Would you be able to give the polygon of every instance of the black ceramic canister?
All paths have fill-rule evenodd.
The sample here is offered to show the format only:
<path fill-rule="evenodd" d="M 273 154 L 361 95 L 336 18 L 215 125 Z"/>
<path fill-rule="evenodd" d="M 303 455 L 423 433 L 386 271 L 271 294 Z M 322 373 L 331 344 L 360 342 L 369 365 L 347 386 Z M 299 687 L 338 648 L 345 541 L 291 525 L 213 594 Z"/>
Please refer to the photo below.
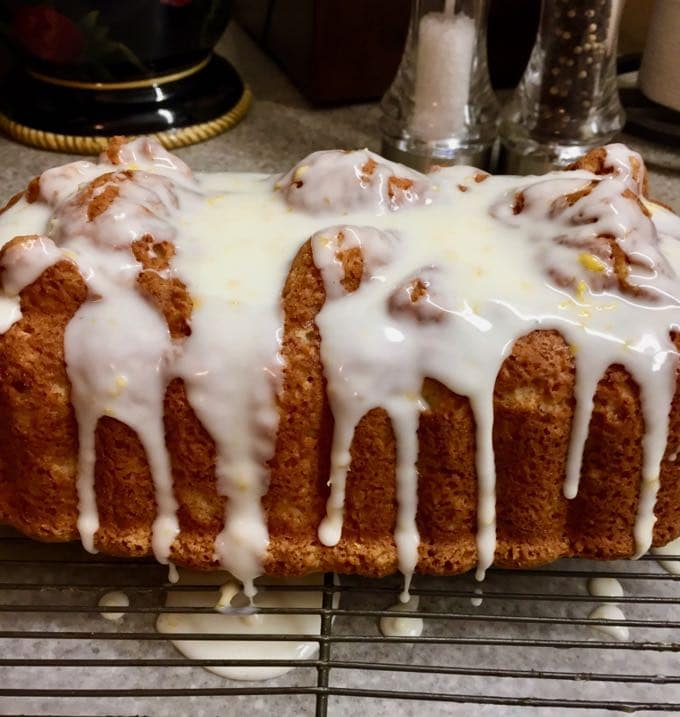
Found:
<path fill-rule="evenodd" d="M 0 93 L 0 127 L 20 141 L 52 149 L 81 152 L 98 152 L 106 143 L 108 137 L 118 135 L 157 134 L 166 146 L 175 147 L 209 138 L 235 124 L 246 113 L 251 97 L 232 65 L 212 51 L 230 19 L 230 0 L 53 0 L 49 3 L 0 0 L 0 25 L 15 62 Z"/>

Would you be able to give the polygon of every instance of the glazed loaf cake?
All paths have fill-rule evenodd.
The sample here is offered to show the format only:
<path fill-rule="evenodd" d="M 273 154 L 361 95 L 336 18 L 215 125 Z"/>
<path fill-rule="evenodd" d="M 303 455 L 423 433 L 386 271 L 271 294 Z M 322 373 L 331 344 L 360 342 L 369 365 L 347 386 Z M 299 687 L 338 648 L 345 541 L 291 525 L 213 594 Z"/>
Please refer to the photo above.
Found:
<path fill-rule="evenodd" d="M 317 571 L 382 575 L 396 571 L 450 574 L 491 565 L 532 566 L 567 556 L 610 558 L 639 555 L 680 535 L 680 405 L 676 397 L 677 329 L 680 324 L 680 222 L 671 211 L 646 199 L 646 172 L 640 156 L 620 144 L 593 151 L 571 170 L 538 177 L 493 177 L 468 167 L 444 168 L 425 176 L 364 151 L 314 153 L 282 177 L 236 174 L 197 175 L 150 139 L 115 144 L 95 163 L 81 161 L 46 171 L 10 201 L 0 217 L 2 301 L 0 315 L 0 520 L 39 540 L 81 540 L 88 550 L 123 556 L 149 555 L 187 567 L 229 569 L 251 594 L 257 574 L 296 575 Z"/>

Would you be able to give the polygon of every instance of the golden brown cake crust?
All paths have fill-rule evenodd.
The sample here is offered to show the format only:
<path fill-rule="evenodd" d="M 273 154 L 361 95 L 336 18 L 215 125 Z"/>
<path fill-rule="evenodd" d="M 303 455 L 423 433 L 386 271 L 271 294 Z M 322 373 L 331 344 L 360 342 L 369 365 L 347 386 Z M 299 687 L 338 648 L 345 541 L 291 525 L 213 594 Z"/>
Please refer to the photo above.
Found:
<path fill-rule="evenodd" d="M 497 470 L 497 564 L 516 567 L 539 565 L 567 555 L 615 559 L 633 554 L 633 530 L 640 486 L 642 421 L 638 387 L 622 366 L 611 366 L 598 385 L 577 498 L 568 501 L 563 494 L 565 465 L 574 408 L 574 360 L 566 341 L 555 331 L 536 331 L 518 340 L 499 371 L 494 394 L 495 420 L 493 438 Z M 268 490 L 263 500 L 270 536 L 265 568 L 268 574 L 294 575 L 320 571 L 385 575 L 398 569 L 393 535 L 396 517 L 395 438 L 386 411 L 372 409 L 357 426 L 352 446 L 342 538 L 336 547 L 322 547 L 316 532 L 325 512 L 333 424 L 320 357 L 320 334 L 314 320 L 325 302 L 324 284 L 306 241 L 292 263 L 282 295 L 284 378 L 278 402 L 280 419 Z M 78 437 L 64 362 L 64 328 L 88 293 L 75 265 L 61 260 L 20 293 L 23 317 L 0 338 L 0 520 L 38 539 L 61 541 L 78 537 L 76 482 Z M 419 428 L 418 489 L 419 571 L 452 575 L 476 564 L 477 496 L 474 419 L 468 400 L 427 378 L 422 389 L 428 409 L 422 413 Z M 223 526 L 226 499 L 216 494 L 215 444 L 190 407 L 182 380 L 174 379 L 165 393 L 165 434 L 171 460 L 180 531 L 169 557 L 177 564 L 200 569 L 216 568 L 212 544 Z M 100 520 L 95 545 L 112 555 L 139 556 L 151 553 L 151 527 L 155 512 L 153 483 L 142 445 L 131 429 L 113 418 L 103 417 L 96 428 L 95 489 Z M 153 237 L 143 237 L 131 250 L 143 267 L 137 287 L 163 314 L 174 339 L 189 335 L 192 301 L 182 281 L 159 274 L 172 257 L 172 246 L 154 244 Z M 666 457 L 662 466 L 653 543 L 658 546 L 680 534 L 680 466 Z M 344 257 L 346 291 L 354 291 L 362 279 L 362 256 L 349 250 Z M 677 391 L 670 418 L 669 445 L 680 444 L 680 400 Z M 580 165 L 602 171 L 596 155 Z"/>
<path fill-rule="evenodd" d="M 64 362 L 64 331 L 68 322 L 87 295 L 86 287 L 75 265 L 64 260 L 44 271 L 39 279 L 21 292 L 21 308 L 23 315 L 0 339 L 0 432 L 0 519 L 33 537 L 48 540 L 71 540 L 76 538 L 77 503 L 75 479 L 77 464 L 77 426 L 69 398 L 70 389 Z"/>

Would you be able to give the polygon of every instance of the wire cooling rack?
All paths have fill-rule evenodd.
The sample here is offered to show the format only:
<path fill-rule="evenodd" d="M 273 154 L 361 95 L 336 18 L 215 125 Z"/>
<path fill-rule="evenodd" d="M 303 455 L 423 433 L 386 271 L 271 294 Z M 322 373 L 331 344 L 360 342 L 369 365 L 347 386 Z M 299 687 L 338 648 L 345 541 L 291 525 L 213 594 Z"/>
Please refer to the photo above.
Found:
<path fill-rule="evenodd" d="M 308 611 L 319 615 L 321 629 L 318 638 L 272 635 L 267 640 L 300 639 L 319 642 L 317 657 L 287 662 L 295 668 L 283 677 L 260 683 L 231 681 L 201 669 L 207 665 L 245 664 L 244 660 L 195 660 L 184 658 L 154 626 L 159 612 L 187 612 L 187 608 L 165 608 L 168 591 L 205 589 L 167 582 L 167 569 L 147 561 L 126 562 L 87 554 L 77 545 L 43 546 L 6 531 L 0 533 L 0 715 L 216 715 L 220 714 L 339 715 L 360 713 L 413 715 L 505 715 L 609 715 L 616 712 L 667 712 L 680 711 L 680 577 L 667 573 L 651 555 L 636 562 L 599 563 L 567 560 L 539 570 L 523 571 L 491 570 L 483 586 L 483 604 L 472 605 L 478 586 L 470 575 L 447 578 L 416 578 L 412 594 L 421 596 L 419 612 L 426 626 L 421 637 L 384 638 L 377 622 L 398 599 L 399 581 L 324 576 L 322 608 Z M 626 616 L 625 622 L 589 619 L 593 607 L 613 599 L 591 597 L 586 581 L 593 576 L 618 578 L 625 594 L 616 600 Z M 103 620 L 97 603 L 103 593 L 122 589 L 131 601 L 121 622 Z M 621 643 L 595 629 L 604 625 L 627 625 L 631 638 Z M 231 636 L 184 634 L 183 639 L 226 640 Z M 271 665 L 266 659 L 249 665 Z"/>

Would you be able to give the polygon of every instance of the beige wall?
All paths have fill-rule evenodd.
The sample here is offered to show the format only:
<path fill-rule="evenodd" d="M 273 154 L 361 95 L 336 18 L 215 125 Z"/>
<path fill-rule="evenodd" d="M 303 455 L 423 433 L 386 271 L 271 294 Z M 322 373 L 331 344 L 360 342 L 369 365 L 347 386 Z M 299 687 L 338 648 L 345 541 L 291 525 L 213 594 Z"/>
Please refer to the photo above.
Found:
<path fill-rule="evenodd" d="M 651 8 L 653 4 L 653 0 L 627 0 L 624 10 L 621 25 L 618 49 L 619 53 L 623 54 L 634 53 L 641 53 L 644 47 L 648 27 Z"/>

